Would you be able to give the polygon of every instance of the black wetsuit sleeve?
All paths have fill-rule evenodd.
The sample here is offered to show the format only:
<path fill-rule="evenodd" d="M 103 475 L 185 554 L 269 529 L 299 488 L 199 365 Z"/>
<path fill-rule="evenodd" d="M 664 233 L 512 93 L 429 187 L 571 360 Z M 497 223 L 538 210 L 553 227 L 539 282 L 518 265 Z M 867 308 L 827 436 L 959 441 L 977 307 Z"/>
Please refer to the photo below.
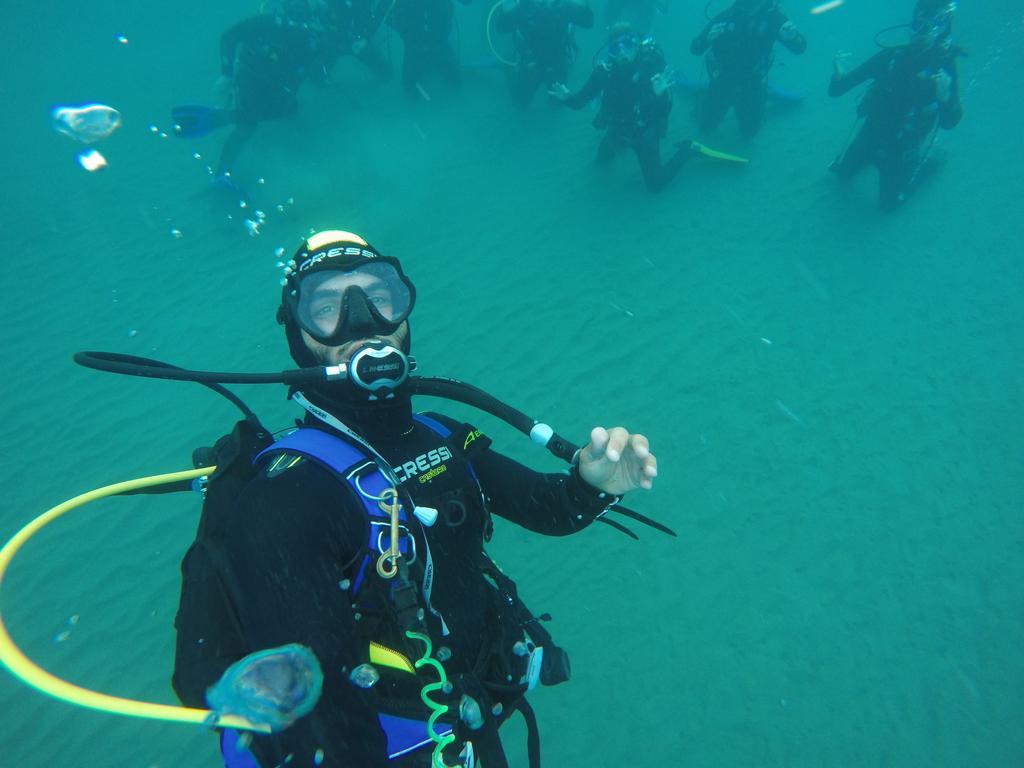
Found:
<path fill-rule="evenodd" d="M 545 535 L 560 536 L 575 533 L 590 525 L 599 514 L 617 498 L 603 493 L 585 483 L 574 469 L 568 473 L 540 473 L 492 450 L 487 450 L 471 460 L 490 508 L 490 512 L 528 529 Z"/>
<path fill-rule="evenodd" d="M 795 54 L 801 54 L 805 52 L 807 47 L 807 41 L 805 36 L 793 25 L 796 35 L 789 39 L 783 39 L 780 34 L 782 27 L 787 24 L 792 24 L 789 19 L 780 11 L 776 11 L 775 27 L 776 29 L 776 38 L 782 45 Z"/>
<path fill-rule="evenodd" d="M 832 97 L 842 96 L 857 86 L 869 79 L 875 79 L 883 73 L 890 53 L 887 49 L 878 53 L 854 69 L 844 74 L 833 74 L 829 86 L 828 95 Z"/>
<path fill-rule="evenodd" d="M 955 59 L 951 59 L 943 68 L 950 77 L 949 97 L 946 101 L 939 104 L 939 126 L 944 129 L 951 129 L 959 123 L 963 115 L 963 109 L 959 94 L 959 79 L 958 70 Z"/>
<path fill-rule="evenodd" d="M 597 65 L 593 70 L 587 81 L 579 91 L 569 96 L 564 102 L 565 105 L 573 109 L 580 109 L 603 91 L 608 77 L 608 71 L 603 65 Z"/>
<path fill-rule="evenodd" d="M 708 50 L 711 44 L 708 39 L 708 34 L 711 28 L 716 24 L 727 21 L 730 12 L 727 10 L 718 14 L 707 23 L 699 35 L 695 37 L 691 44 L 690 49 L 691 54 L 696 55 L 702 55 Z"/>
<path fill-rule="evenodd" d="M 246 654 L 246 646 L 232 605 L 226 593 L 222 578 L 223 560 L 219 548 L 210 546 L 207 541 L 197 539 L 186 553 L 181 566 L 182 582 L 179 606 L 175 619 L 176 647 L 172 685 L 181 702 L 188 707 L 206 708 L 205 696 L 207 689 L 216 682 L 229 665 Z"/>

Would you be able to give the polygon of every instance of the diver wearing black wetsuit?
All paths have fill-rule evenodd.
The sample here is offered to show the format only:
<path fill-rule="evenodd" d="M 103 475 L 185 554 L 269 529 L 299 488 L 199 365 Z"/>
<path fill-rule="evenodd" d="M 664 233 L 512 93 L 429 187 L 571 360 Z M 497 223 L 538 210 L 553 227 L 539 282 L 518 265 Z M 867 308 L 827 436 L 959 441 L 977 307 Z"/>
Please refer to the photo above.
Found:
<path fill-rule="evenodd" d="M 279 14 L 262 14 L 237 23 L 222 34 L 220 42 L 220 65 L 222 81 L 230 88 L 228 106 L 221 119 L 235 124 L 235 128 L 225 141 L 217 169 L 217 176 L 230 172 L 243 146 L 251 137 L 259 122 L 292 116 L 298 109 L 297 92 L 320 48 L 320 39 L 305 22 Z"/>
<path fill-rule="evenodd" d="M 774 60 L 773 51 L 775 43 L 779 42 L 796 55 L 803 53 L 808 45 L 805 38 L 772 0 L 737 0 L 732 6 L 712 18 L 691 44 L 691 53 L 698 56 L 706 53 L 705 62 L 709 80 L 709 86 L 698 111 L 701 132 L 705 134 L 714 130 L 731 107 L 735 109 L 741 132 L 748 137 L 758 132 L 764 120 L 767 95 L 767 74 Z"/>
<path fill-rule="evenodd" d="M 451 42 L 451 37 L 454 26 L 454 6 L 452 0 L 396 0 L 388 22 L 398 33 L 403 42 L 402 86 L 407 96 L 414 97 L 423 87 L 423 82 L 428 75 L 437 74 L 450 86 L 458 86 L 461 76 L 457 54 Z"/>
<path fill-rule="evenodd" d="M 495 30 L 501 33 L 512 33 L 515 52 L 515 66 L 508 72 L 508 84 L 516 104 L 523 107 L 528 105 L 538 87 L 542 85 L 549 86 L 567 81 L 570 67 L 576 56 L 577 48 L 573 33 L 573 27 L 589 28 L 593 26 L 594 14 L 587 2 L 574 0 L 509 0 L 502 5 L 495 21 Z"/>
<path fill-rule="evenodd" d="M 915 18 L 911 43 L 907 45 L 884 49 L 851 71 L 845 72 L 838 57 L 828 92 L 834 98 L 869 80 L 873 82 L 857 108 L 863 122 L 854 138 L 830 169 L 841 177 L 849 178 L 868 165 L 875 164 L 879 171 L 879 203 L 884 210 L 892 210 L 906 200 L 926 161 L 936 130 L 955 128 L 964 114 L 959 95 L 956 59 L 961 51 L 949 41 L 953 11 L 948 9 L 948 16 Z M 951 9 L 955 4 L 946 4 L 942 8 Z"/>
<path fill-rule="evenodd" d="M 330 70 L 338 58 L 352 55 L 380 81 L 389 80 L 392 74 L 391 64 L 375 38 L 390 5 L 385 10 L 372 0 L 325 0 L 317 16 L 322 20 L 328 44 L 328 51 L 326 57 L 326 70 Z"/>
<path fill-rule="evenodd" d="M 407 385 L 409 334 L 407 321 L 416 293 L 395 259 L 381 256 L 355 234 L 330 230 L 307 239 L 287 269 L 279 312 L 293 357 L 300 366 L 347 365 L 347 379 L 314 385 L 293 398 L 309 412 L 302 429 L 264 450 L 252 479 L 232 487 L 235 469 L 211 477 L 196 540 L 183 561 L 174 687 L 184 704 L 202 708 L 206 691 L 235 661 L 295 642 L 312 649 L 323 672 L 323 689 L 315 708 L 275 735 L 253 737 L 247 748 L 230 729 L 222 733 L 222 751 L 230 768 L 266 768 L 286 764 L 339 768 L 431 765 L 425 694 L 451 708 L 440 723 L 455 726 L 456 744 L 443 748 L 446 765 L 470 765 L 468 746 L 487 768 L 508 768 L 497 728 L 517 710 L 525 716 L 531 733 L 530 766 L 539 762 L 535 720 L 523 696 L 537 681 L 551 685 L 569 679 L 568 659 L 518 598 L 514 585 L 485 554 L 493 513 L 541 534 L 559 536 L 582 531 L 631 488 L 650 487 L 657 467 L 643 436 L 596 428 L 568 474 L 539 474 L 491 450 L 483 434 L 442 416 L 414 417 Z M 374 659 L 375 648 L 386 647 L 416 661 L 421 650 L 411 642 L 408 626 L 429 637 L 452 686 L 445 690 L 429 667 L 403 670 Z M 393 487 L 406 515 L 399 529 L 398 577 L 380 572 L 391 538 L 384 495 Z M 321 452 L 304 452 L 296 440 L 326 441 L 356 455 L 334 470 Z M 213 463 L 229 469 L 240 455 L 245 469 L 251 460 L 239 442 L 219 441 Z M 394 717 L 410 718 L 419 743 L 404 757 Z"/>
<path fill-rule="evenodd" d="M 387 761 L 384 737 L 369 693 L 349 682 L 348 674 L 365 661 L 355 609 L 338 583 L 353 581 L 368 523 L 353 492 L 311 460 L 284 469 L 272 462 L 249 484 L 222 522 L 230 540 L 209 542 L 192 557 L 208 558 L 225 577 L 221 593 L 234 618 L 232 631 L 224 637 L 208 632 L 203 644 L 214 651 L 200 677 L 189 671 L 187 704 L 203 707 L 202 694 L 235 661 L 257 650 L 298 642 L 312 649 L 325 673 L 323 692 L 315 710 L 278 736 L 254 738 L 251 749 L 265 768 L 276 766 L 292 753 L 295 765 L 312 765 L 317 748 L 324 751 L 323 765 L 368 768 L 407 764 Z M 477 673 L 488 682 L 506 684 L 502 670 L 508 664 L 521 677 L 511 646 L 523 636 L 518 617 L 485 578 L 483 548 L 492 531 L 488 511 L 544 535 L 567 535 L 587 527 L 609 502 L 572 475 L 542 475 L 488 449 L 472 457 L 472 465 L 487 500 L 486 508 L 457 448 L 412 419 L 408 402 L 368 428 L 354 423 L 352 410 L 330 409 L 350 427 L 354 427 L 390 462 L 418 505 L 437 508 L 441 518 L 430 528 L 417 527 L 413 532 L 417 557 L 432 559 L 434 571 L 431 604 L 448 626 L 445 636 L 435 615 L 426 615 L 430 635 L 452 651 L 444 665 L 450 678 Z M 517 696 L 493 694 L 488 709 L 501 701 L 507 709 Z M 306 426 L 331 431 L 329 427 L 309 417 Z M 461 435 L 458 423 L 434 416 Z M 485 744 L 475 741 L 478 756 Z"/>
<path fill-rule="evenodd" d="M 671 79 L 661 47 L 649 37 L 640 42 L 627 26 L 618 25 L 613 29 L 608 45 L 608 55 L 599 62 L 582 88 L 577 93 L 571 93 L 558 83 L 549 93 L 552 97 L 574 109 L 580 109 L 597 96 L 601 95 L 601 106 L 593 122 L 596 128 L 606 130 L 596 155 L 599 163 L 608 163 L 621 148 L 630 147 L 637 156 L 647 188 L 657 193 L 671 181 L 693 153 L 688 142 L 680 142 L 676 151 L 663 165 L 660 155 L 660 142 L 666 133 L 668 118 L 672 108 Z"/>

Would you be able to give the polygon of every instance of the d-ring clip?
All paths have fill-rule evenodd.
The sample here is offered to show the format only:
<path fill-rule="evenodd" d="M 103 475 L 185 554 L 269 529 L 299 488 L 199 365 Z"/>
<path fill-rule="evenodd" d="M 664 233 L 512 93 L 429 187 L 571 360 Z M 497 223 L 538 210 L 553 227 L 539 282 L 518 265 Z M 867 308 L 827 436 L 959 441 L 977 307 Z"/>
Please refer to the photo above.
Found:
<path fill-rule="evenodd" d="M 385 488 L 381 493 L 381 497 L 378 503 L 380 509 L 390 515 L 390 535 L 389 548 L 382 552 L 376 563 L 376 569 L 381 578 L 392 579 L 398 572 L 398 560 L 401 556 L 399 548 L 399 505 L 397 488 Z"/>

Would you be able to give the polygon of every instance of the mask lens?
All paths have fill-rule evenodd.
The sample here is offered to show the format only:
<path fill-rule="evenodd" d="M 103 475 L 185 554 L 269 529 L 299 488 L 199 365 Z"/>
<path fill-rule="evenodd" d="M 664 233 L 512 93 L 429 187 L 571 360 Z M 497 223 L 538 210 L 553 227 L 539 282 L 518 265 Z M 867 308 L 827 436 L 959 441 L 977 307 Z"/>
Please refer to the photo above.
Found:
<path fill-rule="evenodd" d="M 915 38 L 930 41 L 949 35 L 957 6 L 957 2 L 950 2 L 930 12 L 923 12 L 915 15 L 912 31 Z"/>
<path fill-rule="evenodd" d="M 342 328 L 353 301 L 365 302 L 366 308 L 391 331 L 407 318 L 411 308 L 411 290 L 394 265 L 387 262 L 369 262 L 349 271 L 337 270 L 323 270 L 315 272 L 302 279 L 298 287 L 298 298 L 295 313 L 300 326 L 317 339 L 330 339 Z"/>
<path fill-rule="evenodd" d="M 637 40 L 629 35 L 615 39 L 609 43 L 609 51 L 614 58 L 619 59 L 631 57 L 636 51 L 637 47 Z"/>

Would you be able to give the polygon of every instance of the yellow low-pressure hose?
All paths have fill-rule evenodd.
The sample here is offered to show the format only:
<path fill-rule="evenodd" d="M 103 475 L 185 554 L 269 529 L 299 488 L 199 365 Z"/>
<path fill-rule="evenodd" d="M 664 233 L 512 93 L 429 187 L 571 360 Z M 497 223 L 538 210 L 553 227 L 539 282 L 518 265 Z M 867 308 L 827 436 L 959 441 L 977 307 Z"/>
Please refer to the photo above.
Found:
<path fill-rule="evenodd" d="M 493 17 L 497 11 L 503 5 L 503 0 L 498 0 L 491 9 L 488 15 L 486 23 L 486 38 L 489 46 L 492 53 L 499 62 L 508 66 L 517 66 L 517 62 L 503 58 L 498 52 L 493 42 L 491 31 Z"/>
<path fill-rule="evenodd" d="M 14 676 L 42 693 L 72 704 L 94 710 L 133 717 L 176 722 L 202 724 L 268 733 L 269 726 L 253 723 L 242 717 L 228 715 L 220 716 L 208 710 L 145 702 L 117 697 L 76 686 L 49 673 L 34 663 L 15 645 L 3 622 L 0 609 L 0 660 Z M 187 480 L 211 474 L 217 467 L 210 466 L 197 469 L 141 478 L 105 486 L 77 496 L 50 509 L 25 526 L 0 549 L 0 588 L 9 565 L 15 555 L 30 538 L 45 526 L 69 511 L 95 500 L 144 488 Z"/>

